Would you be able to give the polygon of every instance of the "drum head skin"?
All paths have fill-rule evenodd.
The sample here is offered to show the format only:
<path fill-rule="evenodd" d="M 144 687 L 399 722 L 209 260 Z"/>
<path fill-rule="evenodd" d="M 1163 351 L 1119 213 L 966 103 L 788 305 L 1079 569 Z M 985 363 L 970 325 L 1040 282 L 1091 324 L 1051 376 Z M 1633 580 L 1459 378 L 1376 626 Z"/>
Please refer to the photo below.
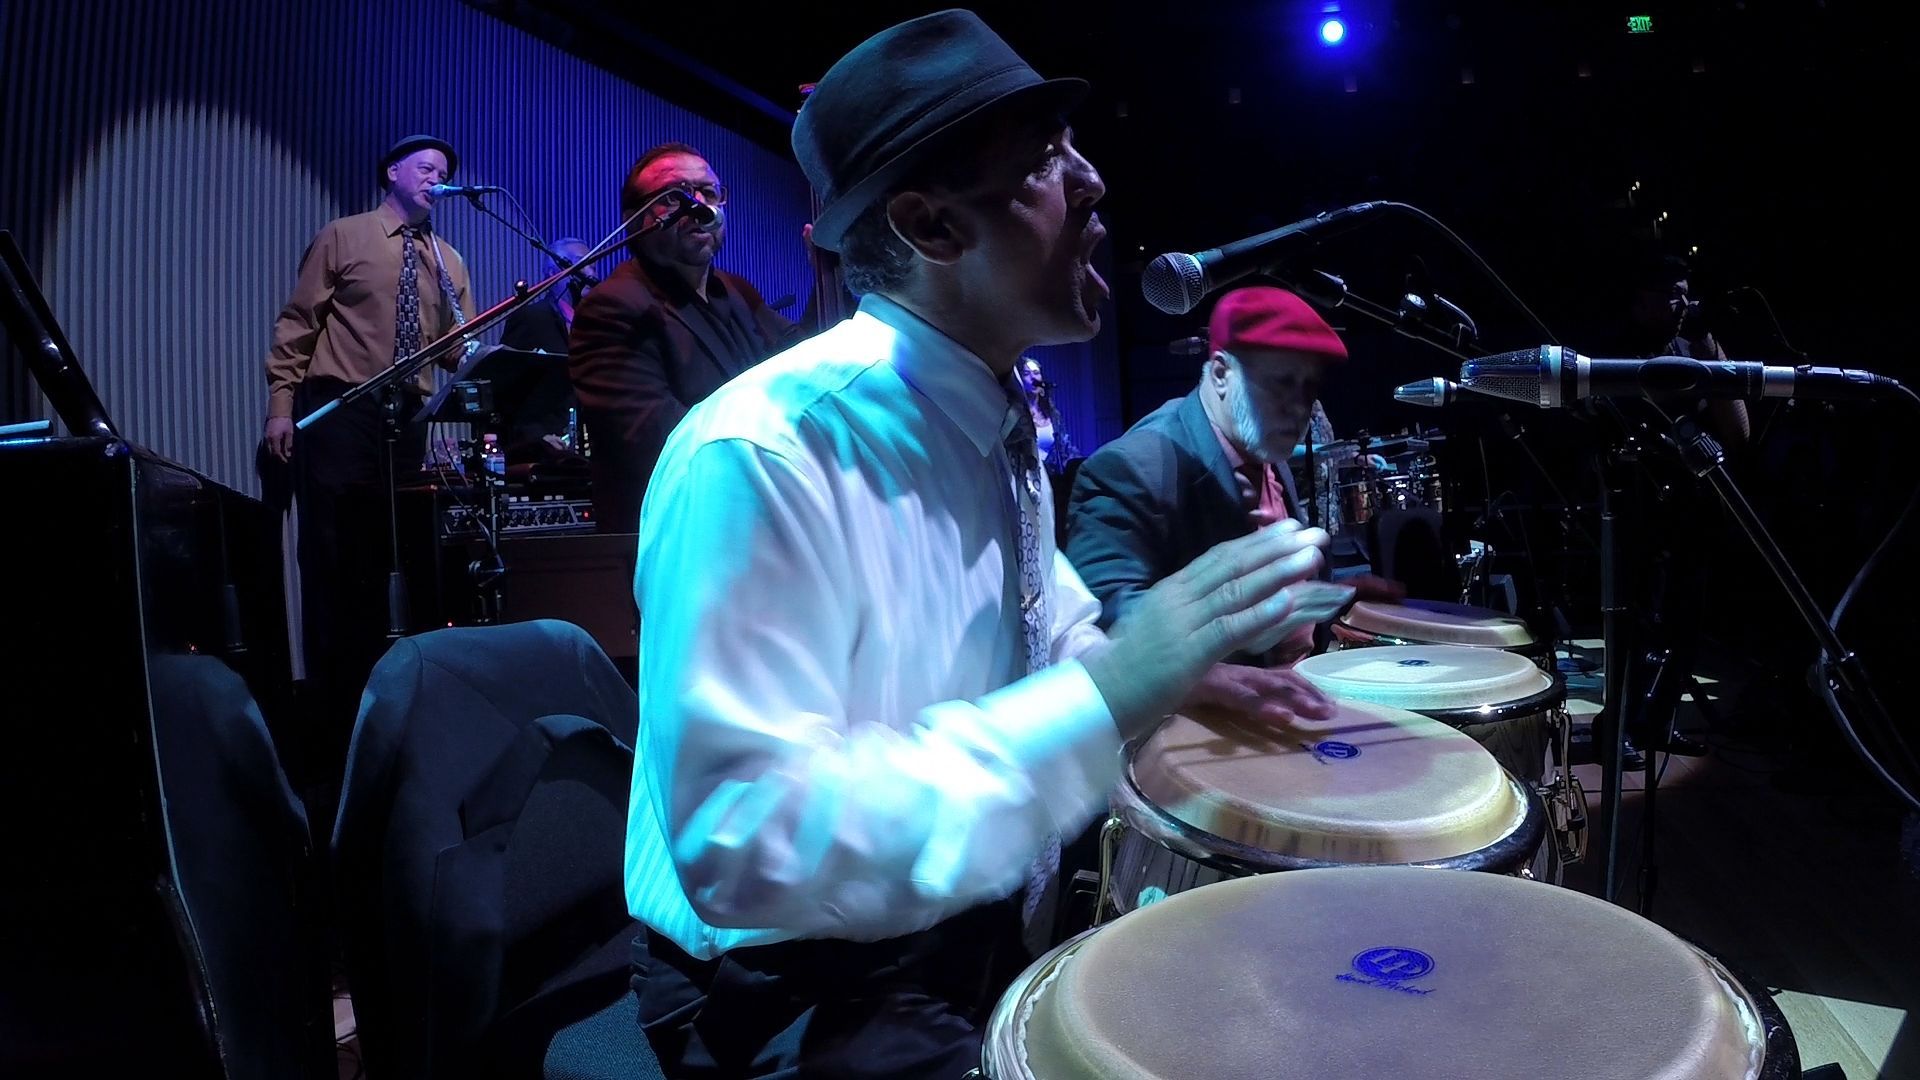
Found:
<path fill-rule="evenodd" d="M 1553 678 L 1518 652 L 1444 645 L 1420 645 L 1341 650 L 1303 659 L 1293 668 L 1332 697 L 1364 701 L 1417 711 L 1440 711 L 1495 706 L 1531 698 L 1553 688 Z"/>
<path fill-rule="evenodd" d="M 1535 639 L 1523 620 L 1488 609 L 1436 601 L 1409 600 L 1402 603 L 1362 601 L 1355 604 L 1341 622 L 1355 630 L 1406 641 L 1519 650 L 1534 644 Z"/>
<path fill-rule="evenodd" d="M 1264 875 L 1211 884 L 1128 914 L 1090 936 L 1020 1008 L 1025 1058 L 1037 1080 L 1445 1080 L 1533 1080 L 1575 1076 L 1587 1080 L 1719 1080 L 1757 1075 L 1763 1050 L 1754 1015 L 1714 965 L 1686 943 L 1629 911 L 1571 891 L 1511 877 L 1402 867 L 1358 867 Z"/>
<path fill-rule="evenodd" d="M 1505 771 L 1479 743 L 1449 726 L 1411 712 L 1358 702 L 1338 702 L 1333 717 L 1280 729 L 1232 717 L 1171 717 L 1136 750 L 1130 768 L 1138 791 L 1171 817 L 1213 835 L 1276 854 L 1340 863 L 1404 863 L 1452 858 L 1485 848 L 1515 830 L 1527 808 Z"/>

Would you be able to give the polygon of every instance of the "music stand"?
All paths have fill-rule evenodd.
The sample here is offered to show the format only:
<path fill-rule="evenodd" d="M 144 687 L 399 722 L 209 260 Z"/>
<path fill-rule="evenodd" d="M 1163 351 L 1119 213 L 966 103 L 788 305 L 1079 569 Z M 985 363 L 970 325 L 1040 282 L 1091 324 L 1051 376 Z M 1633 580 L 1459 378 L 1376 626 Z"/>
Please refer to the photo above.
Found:
<path fill-rule="evenodd" d="M 535 388 L 554 373 L 556 364 L 564 364 L 565 356 L 536 350 L 523 350 L 493 346 L 481 348 L 423 405 L 413 422 L 439 422 L 510 423 Z M 490 385 L 490 408 L 455 390 L 461 383 L 483 383 Z"/>

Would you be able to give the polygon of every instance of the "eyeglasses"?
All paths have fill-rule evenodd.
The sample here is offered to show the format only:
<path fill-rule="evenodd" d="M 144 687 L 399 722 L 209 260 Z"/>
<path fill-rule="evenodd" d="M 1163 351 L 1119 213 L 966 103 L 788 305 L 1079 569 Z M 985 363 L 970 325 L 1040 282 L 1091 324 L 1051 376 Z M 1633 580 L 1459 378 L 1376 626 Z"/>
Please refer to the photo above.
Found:
<path fill-rule="evenodd" d="M 689 191 L 699 201 L 708 207 L 717 207 L 725 205 L 728 199 L 728 189 L 723 185 L 705 185 L 675 184 L 649 193 L 642 201 L 648 201 L 672 191 Z"/>

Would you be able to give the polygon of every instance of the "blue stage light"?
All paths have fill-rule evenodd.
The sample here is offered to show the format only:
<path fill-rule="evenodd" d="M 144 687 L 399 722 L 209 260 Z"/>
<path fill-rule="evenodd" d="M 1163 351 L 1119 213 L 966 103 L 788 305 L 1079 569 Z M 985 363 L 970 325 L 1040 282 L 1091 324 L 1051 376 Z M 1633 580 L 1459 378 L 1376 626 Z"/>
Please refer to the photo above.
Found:
<path fill-rule="evenodd" d="M 1347 29 L 1342 19 L 1330 17 L 1322 20 L 1319 29 L 1319 36 L 1322 44 L 1329 47 L 1338 46 L 1344 42 L 1347 34 Z"/>

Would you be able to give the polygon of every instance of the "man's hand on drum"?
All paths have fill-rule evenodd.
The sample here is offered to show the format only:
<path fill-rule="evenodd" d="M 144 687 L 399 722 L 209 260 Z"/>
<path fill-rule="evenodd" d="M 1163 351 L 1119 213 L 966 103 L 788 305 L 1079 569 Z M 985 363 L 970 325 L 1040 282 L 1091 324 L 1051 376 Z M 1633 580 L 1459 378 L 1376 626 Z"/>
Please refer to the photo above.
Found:
<path fill-rule="evenodd" d="M 1351 590 L 1313 581 L 1322 566 L 1328 534 L 1288 520 L 1219 545 L 1143 594 L 1114 628 L 1108 642 L 1080 657 L 1125 739 L 1142 734 L 1180 704 L 1211 667 L 1231 653 L 1268 647 L 1299 629 L 1331 617 L 1351 596 Z"/>
<path fill-rule="evenodd" d="M 1286 727 L 1300 720 L 1324 720 L 1333 716 L 1334 702 L 1302 675 L 1287 669 L 1270 669 L 1221 663 L 1208 670 L 1178 708 L 1184 714 L 1199 717 L 1212 713 L 1249 719 L 1263 726 Z"/>

